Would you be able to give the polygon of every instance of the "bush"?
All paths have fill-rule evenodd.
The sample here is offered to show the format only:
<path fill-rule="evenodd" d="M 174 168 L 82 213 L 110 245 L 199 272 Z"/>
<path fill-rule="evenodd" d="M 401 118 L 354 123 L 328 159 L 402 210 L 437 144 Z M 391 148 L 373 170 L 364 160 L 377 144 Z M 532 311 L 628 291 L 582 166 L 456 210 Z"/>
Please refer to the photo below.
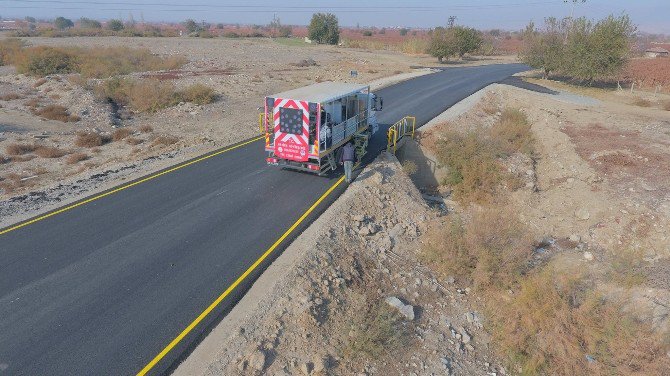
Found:
<path fill-rule="evenodd" d="M 223 37 L 228 38 L 238 38 L 241 36 L 237 33 L 232 31 L 227 31 L 223 33 Z"/>
<path fill-rule="evenodd" d="M 63 122 L 76 122 L 80 120 L 80 117 L 76 115 L 71 115 L 68 110 L 64 107 L 59 105 L 50 105 L 43 108 L 33 110 L 33 113 L 45 119 L 51 120 L 55 120 Z"/>
<path fill-rule="evenodd" d="M 633 101 L 633 105 L 647 108 L 652 106 L 652 104 L 650 101 L 643 98 L 638 98 Z"/>
<path fill-rule="evenodd" d="M 189 86 L 179 92 L 179 96 L 182 101 L 191 102 L 201 105 L 208 104 L 214 102 L 216 98 L 216 94 L 212 88 L 202 84 L 197 83 Z"/>
<path fill-rule="evenodd" d="M 362 35 L 367 37 L 371 37 L 373 35 L 372 31 L 368 30 L 364 30 L 366 31 L 363 31 Z"/>
<path fill-rule="evenodd" d="M 153 128 L 149 125 L 143 125 L 138 129 L 143 133 L 148 133 L 153 132 Z"/>
<path fill-rule="evenodd" d="M 559 269 L 551 264 L 521 281 L 519 291 L 508 299 L 497 299 L 489 306 L 490 328 L 499 352 L 509 360 L 512 366 L 520 366 L 523 374 L 571 375 L 586 374 L 663 374 L 670 366 L 670 358 L 666 356 L 667 346 L 648 324 L 642 323 L 622 311 L 621 305 L 598 295 L 583 276 L 584 271 L 575 268 Z"/>
<path fill-rule="evenodd" d="M 117 32 L 123 30 L 125 26 L 124 25 L 122 21 L 118 19 L 111 19 L 107 24 L 107 28 L 113 31 Z"/>
<path fill-rule="evenodd" d="M 68 48 L 40 46 L 22 49 L 14 53 L 12 60 L 19 72 L 37 76 L 44 76 L 54 74 L 79 73 L 85 78 L 104 78 L 141 71 L 163 70 L 176 69 L 186 63 L 186 59 L 180 56 L 176 56 L 165 58 L 153 55 L 148 49 L 135 49 L 124 47 L 99 47 L 86 49 L 82 48 Z"/>
<path fill-rule="evenodd" d="M 498 142 L 500 150 L 504 155 L 510 155 L 519 152 L 529 155 L 533 153 L 533 147 L 534 141 L 531 130 L 531 126 L 525 114 L 518 109 L 510 108 L 505 108 L 502 112 L 501 119 L 491 128 L 490 133 L 491 137 Z"/>
<path fill-rule="evenodd" d="M 487 138 L 483 137 L 483 132 L 480 130 L 471 132 L 465 135 L 455 131 L 448 132 L 442 140 L 438 142 L 438 160 L 449 169 L 446 180 L 442 183 L 452 186 L 454 197 L 462 203 L 467 203 L 471 202 L 484 203 L 492 201 L 494 195 L 502 180 L 501 167 L 496 159 L 494 143 Z"/>
<path fill-rule="evenodd" d="M 108 79 L 96 88 L 98 95 L 122 105 L 128 106 L 134 110 L 140 112 L 155 112 L 159 110 L 173 105 L 180 102 L 173 83 L 151 79 L 142 80 L 120 79 Z"/>
<path fill-rule="evenodd" d="M 82 161 L 86 160 L 90 157 L 87 154 L 83 153 L 74 153 L 67 156 L 66 161 L 67 164 L 75 164 Z"/>
<path fill-rule="evenodd" d="M 43 46 L 38 46 L 25 49 L 16 62 L 18 72 L 36 76 L 45 76 L 55 74 L 66 74 L 78 71 L 78 59 L 71 49 L 66 49 Z"/>
<path fill-rule="evenodd" d="M 476 288 L 484 290 L 508 288 L 513 285 L 528 267 L 528 262 L 532 253 L 532 238 L 521 223 L 516 219 L 512 211 L 502 206 L 492 206 L 474 212 L 470 221 L 464 223 L 453 213 L 443 225 L 434 228 L 427 234 L 428 240 L 422 252 L 422 257 L 437 270 L 446 275 L 451 275 L 465 282 L 472 282 Z"/>
<path fill-rule="evenodd" d="M 437 156 L 440 163 L 448 168 L 448 174 L 446 179 L 443 183 L 451 186 L 456 199 L 465 204 L 473 202 L 482 204 L 492 202 L 499 187 L 506 177 L 503 173 L 501 165 L 497 159 L 518 152 L 532 154 L 534 140 L 532 136 L 530 125 L 524 113 L 516 109 L 506 108 L 498 122 L 487 130 L 479 128 L 466 134 L 451 130 L 447 132 L 437 144 L 438 148 Z"/>
<path fill-rule="evenodd" d="M 101 146 L 108 141 L 107 139 L 102 137 L 100 134 L 92 132 L 79 132 L 75 140 L 75 145 L 81 147 L 93 148 L 96 147 Z"/>
<path fill-rule="evenodd" d="M 15 156 L 27 154 L 33 152 L 35 149 L 35 145 L 25 144 L 14 143 L 9 145 L 6 148 L 6 153 L 11 156 Z"/>
<path fill-rule="evenodd" d="M 132 130 L 128 128 L 120 128 L 115 130 L 112 134 L 112 140 L 115 141 L 120 141 L 126 138 L 132 134 Z"/>
<path fill-rule="evenodd" d="M 664 110 L 669 111 L 670 111 L 670 100 L 666 101 L 665 101 L 662 106 Z"/>
<path fill-rule="evenodd" d="M 43 146 L 39 146 L 35 148 L 34 153 L 40 157 L 45 158 L 59 158 L 67 154 L 67 152 L 62 150 L 55 147 Z"/>
<path fill-rule="evenodd" d="M 90 29 L 101 29 L 102 27 L 101 23 L 99 21 L 83 17 L 79 20 L 80 27 Z"/>
<path fill-rule="evenodd" d="M 16 93 L 9 93 L 1 96 L 0 95 L 0 100 L 5 101 L 17 100 L 22 98 L 22 96 L 20 94 Z"/>
<path fill-rule="evenodd" d="M 19 39 L 13 38 L 9 38 L 0 40 L 0 66 L 11 64 L 13 64 L 18 55 L 21 51 L 24 45 L 23 41 Z"/>
<path fill-rule="evenodd" d="M 177 137 L 169 135 L 162 135 L 157 137 L 153 139 L 152 145 L 158 145 L 167 146 L 172 145 L 178 142 L 179 140 Z"/>
<path fill-rule="evenodd" d="M 399 314 L 394 311 L 384 302 L 377 302 L 374 304 L 366 304 L 366 302 L 360 302 L 356 304 L 361 306 L 361 314 L 355 315 L 355 319 L 351 326 L 350 336 L 343 352 L 347 357 L 354 358 L 358 358 L 364 356 L 370 359 L 377 359 L 384 355 L 389 353 L 393 354 L 408 344 L 411 337 L 410 331 L 403 321 Z M 364 300 L 362 296 L 356 300 Z"/>

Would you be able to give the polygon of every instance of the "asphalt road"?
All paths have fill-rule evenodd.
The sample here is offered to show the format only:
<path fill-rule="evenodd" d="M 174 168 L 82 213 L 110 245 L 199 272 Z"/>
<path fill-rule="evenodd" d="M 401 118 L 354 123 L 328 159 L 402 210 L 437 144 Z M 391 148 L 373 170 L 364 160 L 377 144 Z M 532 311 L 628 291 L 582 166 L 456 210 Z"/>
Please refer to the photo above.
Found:
<path fill-rule="evenodd" d="M 0 375 L 124 375 L 137 373 L 190 323 L 289 228 L 338 178 L 324 178 L 302 173 L 281 170 L 265 165 L 262 141 L 247 145 L 194 164 L 0 236 Z M 487 66 L 454 68 L 401 83 L 378 92 L 385 100 L 385 109 L 377 115 L 380 122 L 390 124 L 406 115 L 415 115 L 420 126 L 455 103 L 485 86 L 526 68 L 521 65 L 491 65 Z M 258 275 L 252 275 L 241 285 L 152 369 L 151 374 L 168 373 L 229 310 Z M 327 207 L 346 187 L 342 183 L 292 235 L 296 235 Z M 384 128 L 380 128 L 372 145 L 373 152 L 380 150 L 385 143 Z M 272 255 L 279 255 L 288 242 L 288 238 Z"/>

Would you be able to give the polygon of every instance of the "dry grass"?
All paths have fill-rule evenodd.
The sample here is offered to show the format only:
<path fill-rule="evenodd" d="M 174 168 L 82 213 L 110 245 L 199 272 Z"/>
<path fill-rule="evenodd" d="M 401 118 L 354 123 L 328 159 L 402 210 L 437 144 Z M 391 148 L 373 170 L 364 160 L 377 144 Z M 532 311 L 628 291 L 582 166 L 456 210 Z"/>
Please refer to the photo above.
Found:
<path fill-rule="evenodd" d="M 87 154 L 79 152 L 80 153 L 75 153 L 68 155 L 66 159 L 66 163 L 72 165 L 72 164 L 76 164 L 82 161 L 89 159 L 89 157 Z"/>
<path fill-rule="evenodd" d="M 76 122 L 80 120 L 80 117 L 76 115 L 71 115 L 68 110 L 64 107 L 59 105 L 49 105 L 43 108 L 37 108 L 33 110 L 34 114 L 35 114 L 45 119 L 58 121 L 65 122 Z"/>
<path fill-rule="evenodd" d="M 169 135 L 162 135 L 155 137 L 152 142 L 152 145 L 158 145 L 167 146 L 172 145 L 178 142 L 179 140 L 177 137 Z"/>
<path fill-rule="evenodd" d="M 410 328 L 403 322 L 402 318 L 383 301 L 378 301 L 369 305 L 369 299 L 361 295 L 352 296 L 353 305 L 355 305 L 357 314 L 353 315 L 347 343 L 342 350 L 346 357 L 356 359 L 362 358 L 369 359 L 378 359 L 385 355 L 393 355 L 409 343 L 411 336 Z"/>
<path fill-rule="evenodd" d="M 34 88 L 37 88 L 41 86 L 47 82 L 47 80 L 45 78 L 41 78 L 37 80 L 33 85 Z"/>
<path fill-rule="evenodd" d="M 132 134 L 133 132 L 131 129 L 127 128 L 120 128 L 115 130 L 112 134 L 112 140 L 115 141 L 120 141 L 126 138 Z"/>
<path fill-rule="evenodd" d="M 75 140 L 75 145 L 79 147 L 95 148 L 101 146 L 106 143 L 110 141 L 110 139 L 101 135 L 97 133 L 91 132 L 79 132 Z"/>
<path fill-rule="evenodd" d="M 32 109 L 35 109 L 41 105 L 41 102 L 39 98 L 32 98 L 24 103 L 24 105 Z"/>
<path fill-rule="evenodd" d="M 437 154 L 439 162 L 448 168 L 448 174 L 446 180 L 442 183 L 451 186 L 453 190 L 454 198 L 464 204 L 473 203 L 485 204 L 494 201 L 497 192 L 507 177 L 503 172 L 501 164 L 498 159 L 519 152 L 532 155 L 534 141 L 531 130 L 531 126 L 524 113 L 516 109 L 507 108 L 502 111 L 501 119 L 489 129 L 478 128 L 465 134 L 456 130 L 447 130 L 437 145 L 438 149 Z"/>
<path fill-rule="evenodd" d="M 415 162 L 410 160 L 407 160 L 402 163 L 402 168 L 405 173 L 410 176 L 414 175 L 418 170 L 418 166 Z"/>
<path fill-rule="evenodd" d="M 670 100 L 668 100 L 662 103 L 662 108 L 667 111 L 670 111 Z"/>
<path fill-rule="evenodd" d="M 34 151 L 35 154 L 40 157 L 45 158 L 59 158 L 67 154 L 67 152 L 63 150 L 56 147 L 46 146 L 37 146 Z"/>
<path fill-rule="evenodd" d="M 500 206 L 493 206 L 474 211 L 471 220 L 464 223 L 455 215 L 450 216 L 445 223 L 432 229 L 422 253 L 423 258 L 437 270 L 444 274 L 453 276 L 464 282 L 471 283 L 479 290 L 501 289 L 512 286 L 527 268 L 533 246 L 532 238 L 521 223 L 516 219 L 511 209 Z"/>
<path fill-rule="evenodd" d="M 16 56 L 22 49 L 25 43 L 22 40 L 14 38 L 7 38 L 0 40 L 0 66 L 5 65 L 13 64 Z"/>
<path fill-rule="evenodd" d="M 163 58 L 153 54 L 147 49 L 136 49 L 124 47 L 102 47 L 86 48 L 37 46 L 32 47 L 13 49 L 9 52 L 9 60 L 16 65 L 19 72 L 35 76 L 43 76 L 57 74 L 79 73 L 86 78 L 106 78 L 114 76 L 124 75 L 135 72 L 176 69 L 184 65 L 187 61 L 184 57 L 176 56 Z"/>
<path fill-rule="evenodd" d="M 149 133 L 153 132 L 153 128 L 149 125 L 148 125 L 144 124 L 146 125 L 142 125 L 139 127 L 139 131 L 143 133 Z"/>
<path fill-rule="evenodd" d="M 637 98 L 631 103 L 636 106 L 643 107 L 647 108 L 652 106 L 652 104 L 649 100 L 642 98 Z"/>
<path fill-rule="evenodd" d="M 164 108 L 172 106 L 178 103 L 180 99 L 173 83 L 154 79 L 135 80 L 129 79 L 111 79 L 96 87 L 96 92 L 98 96 L 132 108 L 134 110 L 140 112 L 148 112 L 152 113 Z"/>
<path fill-rule="evenodd" d="M 130 137 L 126 139 L 126 143 L 130 145 L 135 146 L 140 144 L 143 143 L 143 140 L 138 138 L 132 137 Z"/>
<path fill-rule="evenodd" d="M 533 153 L 533 144 L 534 142 L 531 130 L 531 126 L 525 114 L 518 109 L 509 108 L 505 108 L 502 112 L 500 119 L 490 130 L 490 137 L 499 143 L 499 152 L 509 155 L 519 152 L 529 155 Z"/>
<path fill-rule="evenodd" d="M 18 189 L 25 187 L 31 186 L 35 183 L 35 179 L 24 179 L 24 177 L 18 174 L 14 173 L 10 173 L 0 178 L 0 187 L 6 195 L 12 193 Z"/>
<path fill-rule="evenodd" d="M 201 105 L 212 103 L 216 100 L 216 94 L 212 88 L 202 84 L 194 84 L 187 87 L 183 90 L 179 92 L 180 100 L 188 102 L 192 102 Z"/>
<path fill-rule="evenodd" d="M 12 143 L 6 147 L 6 153 L 11 156 L 17 156 L 26 154 L 31 153 L 35 150 L 35 145 L 29 144 L 16 143 Z"/>
<path fill-rule="evenodd" d="M 443 183 L 452 187 L 454 198 L 462 203 L 468 203 L 472 202 L 481 203 L 491 202 L 502 181 L 502 173 L 500 163 L 496 160 L 494 143 L 484 137 L 481 129 L 464 135 L 456 131 L 450 131 L 445 134 L 442 140 L 438 142 L 438 158 L 440 163 L 448 167 L 448 175 Z"/>
<path fill-rule="evenodd" d="M 507 358 L 512 365 L 520 366 L 524 375 L 545 374 L 549 375 L 614 374 L 661 374 L 670 367 L 670 358 L 666 356 L 667 346 L 652 330 L 648 324 L 639 322 L 621 310 L 621 306 L 616 302 L 605 300 L 594 291 L 583 271 L 576 267 L 559 268 L 552 264 L 522 280 L 517 293 L 504 299 L 498 299 L 489 303 L 490 328 L 498 351 Z"/>
<path fill-rule="evenodd" d="M 4 101 L 8 101 L 22 99 L 23 97 L 23 96 L 17 93 L 9 93 L 1 96 L 0 95 L 0 100 Z"/>
<path fill-rule="evenodd" d="M 610 254 L 610 270 L 608 270 L 608 276 L 610 280 L 618 285 L 628 288 L 642 284 L 646 281 L 646 277 L 644 273 L 644 268 L 646 264 L 644 260 L 644 252 L 640 249 L 629 247 L 613 250 Z"/>

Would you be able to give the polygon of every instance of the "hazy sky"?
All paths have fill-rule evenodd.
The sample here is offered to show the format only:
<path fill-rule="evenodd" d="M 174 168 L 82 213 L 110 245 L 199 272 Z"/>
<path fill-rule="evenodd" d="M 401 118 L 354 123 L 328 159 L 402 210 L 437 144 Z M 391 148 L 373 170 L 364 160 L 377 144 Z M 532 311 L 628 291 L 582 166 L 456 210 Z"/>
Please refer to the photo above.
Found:
<path fill-rule="evenodd" d="M 0 17 L 22 17 L 28 15 L 40 18 L 52 18 L 60 15 L 70 18 L 88 17 L 100 19 L 118 18 L 127 19 L 131 13 L 135 20 L 143 18 L 148 21 L 179 21 L 190 18 L 212 22 L 251 24 L 267 24 L 275 14 L 286 24 L 307 24 L 312 13 L 319 11 L 336 13 L 341 25 L 352 26 L 359 24 L 363 26 L 403 26 L 432 27 L 446 24 L 447 18 L 452 15 L 457 17 L 457 23 L 484 29 L 498 28 L 507 29 L 520 29 L 532 19 L 537 22 L 548 16 L 562 17 L 570 15 L 573 10 L 573 5 L 562 0 L 460 0 L 452 1 L 426 0 L 422 1 L 398 0 L 314 0 L 261 0 L 257 1 L 243 0 L 216 1 L 210 0 L 179 1 L 175 0 L 42 0 L 0 0 Z M 574 15 L 595 18 L 626 11 L 642 31 L 670 33 L 670 0 L 587 0 L 586 3 L 574 5 Z"/>

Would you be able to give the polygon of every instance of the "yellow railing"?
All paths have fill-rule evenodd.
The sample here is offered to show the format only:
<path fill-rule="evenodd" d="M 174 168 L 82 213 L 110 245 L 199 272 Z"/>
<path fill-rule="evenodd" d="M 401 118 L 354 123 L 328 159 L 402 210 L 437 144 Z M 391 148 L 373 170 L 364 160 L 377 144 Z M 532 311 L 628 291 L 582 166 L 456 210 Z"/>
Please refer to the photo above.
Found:
<path fill-rule="evenodd" d="M 260 134 L 262 135 L 266 133 L 265 124 L 265 113 L 259 113 L 259 124 Z"/>
<path fill-rule="evenodd" d="M 387 133 L 387 150 L 395 154 L 397 150 L 398 143 L 403 137 L 407 136 L 414 137 L 416 118 L 412 116 L 407 116 L 402 119 L 390 127 Z"/>

